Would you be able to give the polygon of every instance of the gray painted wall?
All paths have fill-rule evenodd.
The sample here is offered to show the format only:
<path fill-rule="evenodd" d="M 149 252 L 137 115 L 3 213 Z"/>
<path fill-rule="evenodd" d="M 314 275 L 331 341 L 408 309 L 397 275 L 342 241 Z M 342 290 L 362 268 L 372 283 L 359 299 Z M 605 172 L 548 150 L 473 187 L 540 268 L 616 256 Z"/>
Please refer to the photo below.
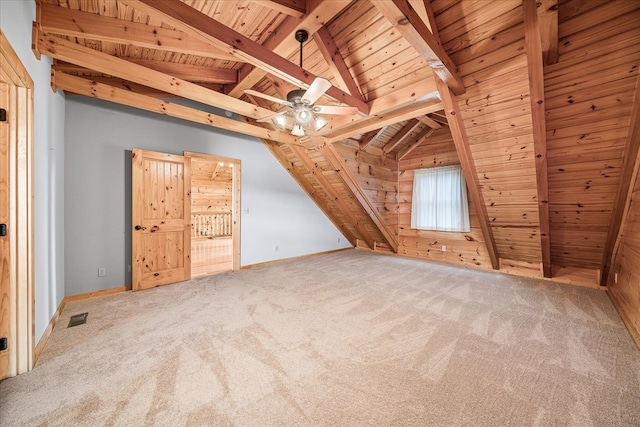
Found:
<path fill-rule="evenodd" d="M 18 55 L 34 82 L 34 198 L 35 280 L 35 334 L 36 342 L 40 339 L 64 296 L 64 188 L 63 184 L 64 158 L 64 143 L 65 95 L 52 93 L 50 86 L 50 58 L 43 56 L 41 61 L 37 61 L 31 50 L 31 25 L 35 18 L 35 1 L 9 0 L 0 0 L 0 27 Z"/>
<path fill-rule="evenodd" d="M 65 293 L 71 295 L 131 284 L 131 274 L 128 268 L 131 263 L 130 180 L 130 149 L 135 148 L 178 154 L 186 150 L 240 159 L 242 164 L 241 266 L 326 251 L 351 246 L 342 235 L 284 169 L 258 139 L 90 98 L 69 96 L 66 101 L 65 144 Z M 106 268 L 106 277 L 98 277 L 97 270 L 101 267 Z"/>

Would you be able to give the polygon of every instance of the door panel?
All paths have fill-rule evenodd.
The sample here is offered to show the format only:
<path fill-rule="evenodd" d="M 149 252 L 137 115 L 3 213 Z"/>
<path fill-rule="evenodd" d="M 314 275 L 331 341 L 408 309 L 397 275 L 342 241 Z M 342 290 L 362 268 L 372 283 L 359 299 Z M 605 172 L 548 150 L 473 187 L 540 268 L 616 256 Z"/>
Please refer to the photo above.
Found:
<path fill-rule="evenodd" d="M 133 279 L 132 287 L 134 291 L 191 279 L 190 246 L 190 159 L 182 156 L 134 149 L 132 156 L 132 233 Z"/>

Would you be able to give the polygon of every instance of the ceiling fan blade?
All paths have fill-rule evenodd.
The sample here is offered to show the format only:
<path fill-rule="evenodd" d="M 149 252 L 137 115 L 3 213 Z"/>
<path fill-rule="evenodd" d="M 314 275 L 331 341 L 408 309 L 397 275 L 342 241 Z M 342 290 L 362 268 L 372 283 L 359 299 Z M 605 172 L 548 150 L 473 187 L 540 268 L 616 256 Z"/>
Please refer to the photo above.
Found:
<path fill-rule="evenodd" d="M 313 110 L 317 113 L 321 114 L 340 115 L 352 115 L 358 113 L 358 108 L 349 106 L 331 106 L 322 105 L 313 107 Z"/>
<path fill-rule="evenodd" d="M 255 121 L 259 122 L 267 122 L 271 120 L 275 117 L 286 113 L 285 111 L 280 111 L 282 112 L 275 112 L 264 117 L 260 118 Z"/>
<path fill-rule="evenodd" d="M 291 107 L 291 103 L 285 100 L 281 99 L 268 95 L 264 94 L 260 92 L 249 89 L 244 89 L 244 93 L 265 99 L 277 103 Z"/>
<path fill-rule="evenodd" d="M 316 77 L 316 78 L 302 97 L 302 100 L 310 104 L 314 104 L 332 85 L 328 80 L 321 77 Z"/>

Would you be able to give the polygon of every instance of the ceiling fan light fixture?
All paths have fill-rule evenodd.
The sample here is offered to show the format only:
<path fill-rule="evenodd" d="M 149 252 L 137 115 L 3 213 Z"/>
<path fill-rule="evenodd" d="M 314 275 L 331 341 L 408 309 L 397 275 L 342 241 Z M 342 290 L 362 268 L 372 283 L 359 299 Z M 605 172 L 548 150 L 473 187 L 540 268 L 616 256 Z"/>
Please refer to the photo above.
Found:
<path fill-rule="evenodd" d="M 305 135 L 304 129 L 300 124 L 296 123 L 293 127 L 291 133 L 292 135 L 300 137 Z"/>
<path fill-rule="evenodd" d="M 307 125 L 312 121 L 314 116 L 310 108 L 304 106 L 300 106 L 296 108 L 294 113 L 295 119 L 297 123 L 303 126 Z"/>
<path fill-rule="evenodd" d="M 315 127 L 316 131 L 320 131 L 323 127 L 327 125 L 327 120 L 321 117 L 315 117 Z"/>
<path fill-rule="evenodd" d="M 274 117 L 273 120 L 274 125 L 279 129 L 283 129 L 285 128 L 287 123 L 287 119 L 285 115 L 281 114 Z"/>

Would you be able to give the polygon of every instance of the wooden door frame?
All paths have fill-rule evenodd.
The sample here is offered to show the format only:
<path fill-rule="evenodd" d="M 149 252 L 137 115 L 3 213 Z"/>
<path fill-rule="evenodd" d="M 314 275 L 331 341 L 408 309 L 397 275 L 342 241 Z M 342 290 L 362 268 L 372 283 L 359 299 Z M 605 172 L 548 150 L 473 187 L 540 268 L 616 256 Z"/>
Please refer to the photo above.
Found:
<path fill-rule="evenodd" d="M 223 163 L 233 164 L 233 179 L 232 202 L 232 260 L 233 271 L 238 271 L 240 268 L 241 246 L 240 234 L 241 226 L 240 220 L 241 216 L 241 160 L 213 155 L 186 151 L 182 153 L 186 157 L 197 158 L 217 163 L 222 161 Z"/>
<path fill-rule="evenodd" d="M 7 372 L 0 372 L 0 378 L 14 376 L 31 370 L 34 363 L 35 322 L 34 317 L 34 288 L 33 181 L 34 83 L 2 31 L 0 29 L 0 80 L 8 85 L 7 104 L 1 107 L 7 109 L 8 135 L 6 146 L 8 150 L 0 155 L 9 157 L 9 174 L 7 182 L 0 182 L 0 191 L 8 191 L 8 211 L 7 236 L 0 239 L 8 239 L 9 255 L 3 253 L 0 268 L 0 279 L 9 281 L 9 295 L 0 295 L 0 316 L 6 316 L 8 320 L 8 344 L 9 364 Z M 1 273 L 7 266 L 9 271 Z"/>

